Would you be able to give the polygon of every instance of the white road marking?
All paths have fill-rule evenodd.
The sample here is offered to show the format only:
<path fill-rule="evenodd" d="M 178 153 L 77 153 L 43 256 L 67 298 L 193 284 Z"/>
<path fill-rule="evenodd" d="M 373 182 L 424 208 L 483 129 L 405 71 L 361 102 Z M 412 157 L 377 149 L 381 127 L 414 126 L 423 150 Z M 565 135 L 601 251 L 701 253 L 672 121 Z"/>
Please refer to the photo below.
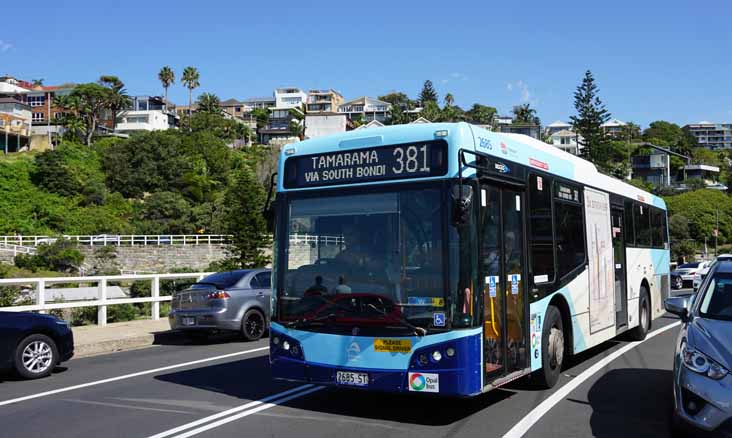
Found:
<path fill-rule="evenodd" d="M 135 410 L 139 410 L 155 412 L 172 413 L 192 415 L 194 412 L 187 411 L 167 409 L 138 406 L 135 406 L 124 404 L 97 401 L 76 399 L 61 399 L 64 401 L 75 403 L 86 404 L 110 407 L 119 408 L 123 408 Z"/>
<path fill-rule="evenodd" d="M 324 387 L 315 387 L 311 384 L 307 384 L 282 392 L 224 411 L 218 413 L 159 433 L 147 438 L 165 438 L 206 423 L 208 424 L 189 431 L 177 436 L 177 438 L 188 437 L 252 414 L 275 406 L 278 404 L 291 400 L 322 389 Z M 208 423 L 221 418 L 222 419 L 213 423 Z"/>
<path fill-rule="evenodd" d="M 675 327 L 680 325 L 681 321 L 678 321 L 651 332 L 650 332 L 644 340 L 629 343 L 598 362 L 580 374 L 572 380 L 560 388 L 531 411 L 519 422 L 504 435 L 503 438 L 519 438 L 525 435 L 533 425 L 539 421 L 545 414 L 557 404 L 563 400 L 575 389 L 595 374 L 600 371 L 614 360 L 646 341 Z"/>
<path fill-rule="evenodd" d="M 253 349 L 212 357 L 182 363 L 138 372 L 110 378 L 90 382 L 48 391 L 8 400 L 0 401 L 0 406 L 4 406 L 29 400 L 44 397 L 74 390 L 118 381 L 175 369 L 183 367 L 205 363 L 213 361 L 235 357 L 256 352 L 268 350 L 270 347 L 262 347 Z"/>

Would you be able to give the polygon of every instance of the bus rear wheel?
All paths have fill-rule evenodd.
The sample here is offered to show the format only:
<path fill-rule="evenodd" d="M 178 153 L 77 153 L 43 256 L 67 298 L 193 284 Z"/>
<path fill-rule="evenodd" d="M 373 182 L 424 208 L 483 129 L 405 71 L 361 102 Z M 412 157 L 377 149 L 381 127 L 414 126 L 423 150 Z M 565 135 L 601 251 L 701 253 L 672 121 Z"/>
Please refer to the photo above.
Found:
<path fill-rule="evenodd" d="M 565 338 L 561 313 L 557 307 L 550 305 L 547 309 L 542 330 L 542 338 L 541 342 L 542 352 L 542 368 L 536 371 L 537 383 L 541 386 L 547 388 L 553 387 L 557 382 L 560 375 L 565 354 Z"/>

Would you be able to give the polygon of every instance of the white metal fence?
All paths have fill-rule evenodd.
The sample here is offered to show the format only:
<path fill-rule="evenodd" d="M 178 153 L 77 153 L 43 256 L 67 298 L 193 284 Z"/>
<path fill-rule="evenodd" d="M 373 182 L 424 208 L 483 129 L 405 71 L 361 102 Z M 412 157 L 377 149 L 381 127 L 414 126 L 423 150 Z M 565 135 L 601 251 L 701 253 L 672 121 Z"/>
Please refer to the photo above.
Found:
<path fill-rule="evenodd" d="M 33 254 L 37 251 L 35 247 L 17 245 L 12 243 L 8 244 L 0 242 L 0 251 L 7 253 L 12 253 L 13 257 L 19 254 Z"/>
<path fill-rule="evenodd" d="M 11 279 L 0 279 L 0 286 L 33 286 L 35 290 L 35 304 L 4 307 L 0 307 L 0 311 L 39 311 L 44 312 L 55 309 L 64 309 L 97 306 L 97 325 L 107 325 L 107 307 L 113 305 L 152 302 L 151 318 L 155 320 L 160 319 L 160 303 L 171 300 L 172 296 L 160 296 L 160 280 L 191 279 L 199 280 L 212 273 L 204 272 L 197 273 L 153 274 L 102 276 L 76 277 L 58 277 Z M 68 283 L 94 284 L 97 289 L 97 300 L 46 302 L 46 286 L 53 284 L 70 284 Z M 107 287 L 110 282 L 129 281 L 140 281 L 147 280 L 151 281 L 151 296 L 134 298 L 107 298 Z"/>
<path fill-rule="evenodd" d="M 20 235 L 0 236 L 0 244 L 6 247 L 14 245 L 27 247 L 53 243 L 60 239 L 75 241 L 80 245 L 101 246 L 111 245 L 122 246 L 173 245 L 222 245 L 231 243 L 231 235 L 198 234 L 190 235 L 107 235 L 79 235 L 45 236 L 38 235 L 24 236 Z"/>

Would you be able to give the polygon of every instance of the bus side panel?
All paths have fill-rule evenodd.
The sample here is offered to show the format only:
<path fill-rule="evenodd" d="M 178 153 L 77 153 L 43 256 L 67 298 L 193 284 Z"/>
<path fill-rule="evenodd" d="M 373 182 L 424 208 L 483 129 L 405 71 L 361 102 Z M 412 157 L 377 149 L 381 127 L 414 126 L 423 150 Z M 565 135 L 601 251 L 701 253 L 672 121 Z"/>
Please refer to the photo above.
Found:
<path fill-rule="evenodd" d="M 542 327 L 545 320 L 546 309 L 558 293 L 569 306 L 572 328 L 564 327 L 565 333 L 570 329 L 572 334 L 572 351 L 576 354 L 610 339 L 616 335 L 616 330 L 614 326 L 591 334 L 590 329 L 589 298 L 589 273 L 586 269 L 564 287 L 540 300 L 530 304 L 530 337 L 531 367 L 532 371 L 541 368 L 541 345 Z"/>
<path fill-rule="evenodd" d="M 640 248 L 626 248 L 628 304 L 628 327 L 632 328 L 638 325 L 638 303 L 640 288 L 644 280 L 648 283 L 652 310 L 652 320 L 659 317 L 664 313 L 663 301 L 669 294 L 670 281 L 668 277 L 669 271 L 670 254 L 668 250 L 662 249 Z"/>

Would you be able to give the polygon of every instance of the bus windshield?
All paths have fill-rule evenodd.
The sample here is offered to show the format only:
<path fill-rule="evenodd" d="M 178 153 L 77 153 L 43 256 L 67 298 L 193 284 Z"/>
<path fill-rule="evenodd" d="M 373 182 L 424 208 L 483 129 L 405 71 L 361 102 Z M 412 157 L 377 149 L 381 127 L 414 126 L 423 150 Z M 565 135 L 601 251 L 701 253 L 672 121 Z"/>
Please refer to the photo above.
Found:
<path fill-rule="evenodd" d="M 445 312 L 445 282 L 443 258 L 444 217 L 440 190 L 428 188 L 420 190 L 295 199 L 288 203 L 287 250 L 281 268 L 285 270 L 284 284 L 278 292 L 276 319 L 283 321 L 299 321 L 314 325 L 352 325 L 401 326 L 412 324 L 428 329 L 433 322 L 433 312 Z"/>

